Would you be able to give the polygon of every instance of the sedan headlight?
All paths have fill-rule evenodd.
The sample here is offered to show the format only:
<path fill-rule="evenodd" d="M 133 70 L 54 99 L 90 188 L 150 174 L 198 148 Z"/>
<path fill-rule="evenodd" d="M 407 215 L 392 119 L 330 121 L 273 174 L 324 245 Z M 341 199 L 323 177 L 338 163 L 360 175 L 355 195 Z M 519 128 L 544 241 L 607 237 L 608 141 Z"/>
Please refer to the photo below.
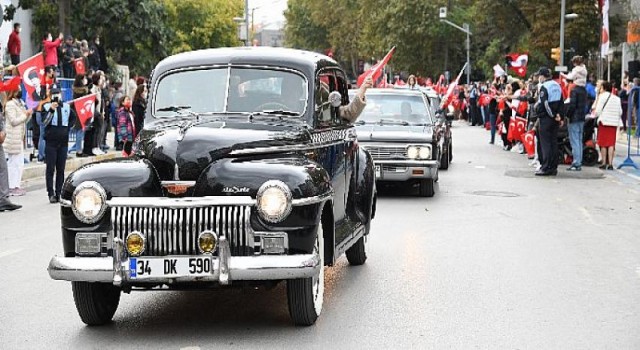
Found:
<path fill-rule="evenodd" d="M 257 206 L 258 212 L 263 219 L 272 223 L 276 223 L 285 219 L 291 211 L 292 207 L 291 201 L 292 197 L 291 192 L 287 185 L 283 182 L 278 180 L 271 180 L 264 183 L 259 189 L 257 195 Z"/>
<path fill-rule="evenodd" d="M 421 159 L 429 159 L 431 156 L 431 151 L 430 147 L 424 146 L 423 146 L 419 148 L 418 157 Z"/>
<path fill-rule="evenodd" d="M 419 148 L 415 146 L 409 146 L 407 149 L 407 157 L 411 159 L 415 159 L 418 157 L 419 153 Z"/>
<path fill-rule="evenodd" d="M 94 181 L 87 181 L 80 184 L 73 193 L 72 198 L 72 209 L 75 216 L 82 222 L 88 224 L 94 223 L 101 219 L 106 209 L 106 192 L 100 184 Z"/>

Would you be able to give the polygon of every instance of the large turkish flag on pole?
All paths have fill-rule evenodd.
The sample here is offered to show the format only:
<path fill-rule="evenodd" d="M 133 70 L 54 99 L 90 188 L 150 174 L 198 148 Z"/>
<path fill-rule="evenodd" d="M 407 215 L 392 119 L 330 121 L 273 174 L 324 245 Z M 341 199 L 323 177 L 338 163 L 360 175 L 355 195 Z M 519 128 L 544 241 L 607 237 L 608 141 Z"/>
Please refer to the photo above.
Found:
<path fill-rule="evenodd" d="M 83 129 L 88 121 L 94 116 L 95 104 L 96 99 L 97 95 L 96 94 L 92 94 L 73 100 L 68 103 L 73 103 L 77 116 L 80 122 Z"/>
<path fill-rule="evenodd" d="M 375 86 L 377 81 L 380 77 L 382 73 L 382 70 L 391 58 L 396 49 L 395 46 L 384 56 L 384 58 L 373 66 L 367 71 L 363 73 L 358 77 L 357 82 L 357 86 L 361 86 L 366 77 L 371 76 Z"/>
<path fill-rule="evenodd" d="M 44 61 L 43 54 L 39 53 L 20 63 L 17 66 L 18 71 L 26 88 L 26 103 L 29 108 L 33 108 L 37 106 L 41 100 L 40 96 L 45 95 L 39 90 L 43 87 L 41 85 L 44 74 Z M 33 93 L 37 90 L 36 94 Z"/>

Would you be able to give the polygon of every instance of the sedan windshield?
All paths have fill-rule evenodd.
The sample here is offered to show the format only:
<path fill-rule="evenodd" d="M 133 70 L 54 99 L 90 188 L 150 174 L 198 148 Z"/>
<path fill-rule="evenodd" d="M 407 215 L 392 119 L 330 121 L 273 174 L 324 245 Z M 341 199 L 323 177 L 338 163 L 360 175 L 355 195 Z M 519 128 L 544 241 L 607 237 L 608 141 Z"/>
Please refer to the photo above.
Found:
<path fill-rule="evenodd" d="M 158 117 L 169 117 L 177 115 L 176 110 L 186 110 L 190 112 L 199 114 L 216 113 L 247 113 L 264 112 L 289 116 L 299 116 L 304 113 L 307 103 L 307 82 L 302 76 L 292 72 L 274 69 L 232 68 L 227 67 L 196 70 L 182 71 L 170 74 L 160 80 L 157 87 L 154 102 L 154 115 Z"/>
<path fill-rule="evenodd" d="M 412 124 L 422 124 L 427 125 L 431 124 L 431 120 L 424 98 L 421 96 L 382 94 L 367 94 L 366 98 L 367 102 L 366 106 L 358 120 L 359 122 L 370 123 L 395 124 L 405 125 Z"/>

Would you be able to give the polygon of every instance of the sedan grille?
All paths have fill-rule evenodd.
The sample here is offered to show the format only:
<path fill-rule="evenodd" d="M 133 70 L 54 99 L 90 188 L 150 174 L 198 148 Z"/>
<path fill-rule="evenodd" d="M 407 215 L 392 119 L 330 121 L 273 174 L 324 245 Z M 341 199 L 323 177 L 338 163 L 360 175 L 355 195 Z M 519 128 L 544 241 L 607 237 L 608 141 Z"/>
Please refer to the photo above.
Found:
<path fill-rule="evenodd" d="M 406 148 L 403 146 L 362 146 L 370 153 L 374 160 L 402 159 L 405 159 L 406 153 Z"/>
<path fill-rule="evenodd" d="M 111 209 L 112 226 L 115 237 L 125 240 L 128 234 L 135 230 L 144 234 L 147 241 L 144 255 L 149 256 L 180 255 L 193 255 L 200 254 L 197 243 L 199 234 L 205 230 L 212 230 L 220 236 L 226 236 L 230 246 L 232 256 L 249 256 L 254 254 L 254 243 L 253 232 L 250 226 L 251 206 L 214 206 L 191 208 L 147 207 L 126 207 L 118 206 Z"/>

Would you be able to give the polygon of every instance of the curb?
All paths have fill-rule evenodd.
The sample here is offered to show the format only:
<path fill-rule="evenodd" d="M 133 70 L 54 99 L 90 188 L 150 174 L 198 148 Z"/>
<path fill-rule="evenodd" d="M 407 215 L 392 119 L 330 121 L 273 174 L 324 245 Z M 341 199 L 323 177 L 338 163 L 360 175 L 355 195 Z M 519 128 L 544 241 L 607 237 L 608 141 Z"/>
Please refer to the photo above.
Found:
<path fill-rule="evenodd" d="M 65 174 L 68 174 L 83 166 L 94 162 L 107 160 L 116 158 L 119 154 L 116 152 L 100 155 L 81 158 L 74 157 L 66 159 Z M 46 168 L 46 164 L 42 163 L 33 165 L 25 166 L 22 178 L 22 188 L 29 188 L 33 183 L 42 181 L 45 177 Z"/>

